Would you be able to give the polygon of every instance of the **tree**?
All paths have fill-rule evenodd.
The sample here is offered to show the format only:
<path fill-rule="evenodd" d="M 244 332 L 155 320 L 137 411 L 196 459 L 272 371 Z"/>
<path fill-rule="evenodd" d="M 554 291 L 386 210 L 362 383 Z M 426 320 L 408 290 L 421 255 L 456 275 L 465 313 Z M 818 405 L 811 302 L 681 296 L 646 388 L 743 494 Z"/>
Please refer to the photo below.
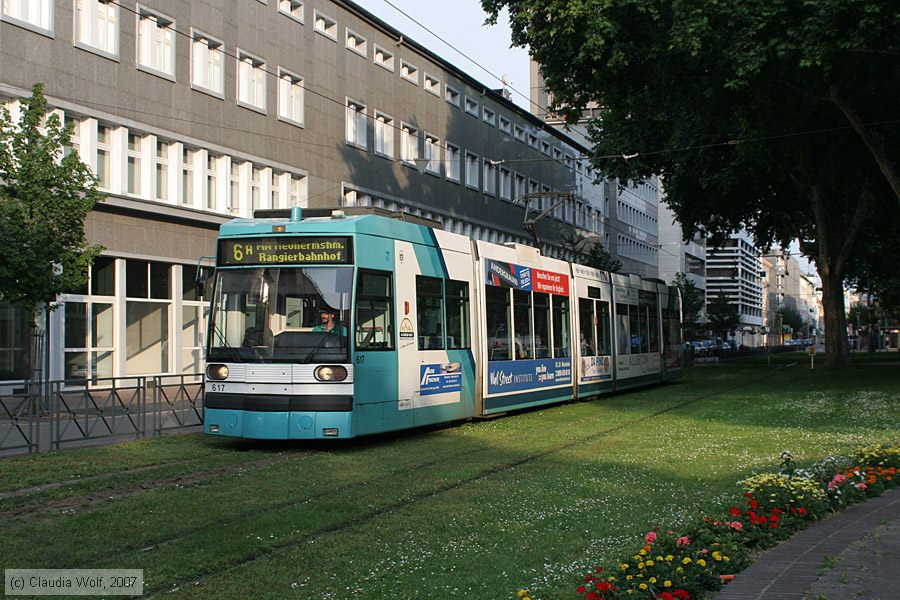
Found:
<path fill-rule="evenodd" d="M 795 335 L 803 331 L 805 323 L 803 317 L 797 309 L 791 306 L 783 306 L 778 309 L 778 316 L 783 327 L 790 327 Z"/>
<path fill-rule="evenodd" d="M 724 297 L 717 296 L 709 300 L 707 307 L 708 316 L 711 328 L 716 335 L 725 338 L 729 332 L 734 332 L 740 323 L 740 315 L 737 306 L 731 303 Z"/>
<path fill-rule="evenodd" d="M 839 364 L 848 358 L 843 305 L 843 284 L 850 259 L 859 245 L 863 222 L 879 207 L 897 203 L 896 155 L 888 150 L 897 147 L 896 98 L 900 96 L 900 13 L 889 0 L 844 1 L 840 0 L 725 0 L 713 3 L 686 3 L 669 0 L 586 0 L 578 3 L 553 0 L 482 0 L 491 21 L 502 7 L 508 7 L 514 44 L 528 46 L 555 101 L 550 109 L 574 122 L 588 105 L 601 107 L 599 118 L 589 124 L 593 164 L 608 177 L 639 181 L 657 173 L 665 180 L 668 200 L 689 239 L 697 231 L 720 235 L 743 228 L 753 233 L 759 248 L 799 239 L 803 253 L 815 260 L 822 282 L 825 313 L 827 364 Z"/>
<path fill-rule="evenodd" d="M 587 239 L 583 234 L 571 231 L 561 231 L 560 236 L 565 250 L 572 262 L 585 265 L 596 269 L 613 273 L 619 273 L 622 268 L 622 263 L 618 260 L 613 258 L 600 242 L 588 243 Z"/>
<path fill-rule="evenodd" d="M 678 272 L 675 276 L 672 285 L 678 288 L 681 294 L 683 327 L 687 337 L 695 337 L 698 333 L 698 323 L 705 301 L 704 295 L 696 286 L 692 280 L 688 278 L 686 274 L 682 272 Z"/>
<path fill-rule="evenodd" d="M 85 217 L 102 198 L 97 190 L 95 178 L 74 152 L 63 155 L 72 133 L 71 127 L 63 127 L 57 114 L 47 116 L 48 106 L 40 84 L 35 84 L 31 97 L 21 99 L 21 115 L 15 125 L 8 110 L 0 106 L 0 298 L 8 302 L 21 305 L 30 313 L 33 327 L 38 306 L 43 303 L 48 309 L 57 295 L 77 290 L 86 283 L 88 266 L 103 248 L 86 244 L 84 229 Z"/>

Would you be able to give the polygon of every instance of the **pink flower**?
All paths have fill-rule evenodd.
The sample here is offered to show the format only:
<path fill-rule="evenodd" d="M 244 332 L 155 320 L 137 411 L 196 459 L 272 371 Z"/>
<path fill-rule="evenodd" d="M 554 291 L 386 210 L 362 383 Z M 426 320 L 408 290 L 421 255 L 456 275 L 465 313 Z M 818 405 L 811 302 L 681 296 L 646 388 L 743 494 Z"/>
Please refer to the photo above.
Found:
<path fill-rule="evenodd" d="M 867 489 L 867 485 L 864 483 L 860 482 L 857 486 L 857 489 L 862 490 L 863 490 Z"/>
<path fill-rule="evenodd" d="M 742 522 L 735 521 L 729 524 L 732 529 L 739 531 L 742 530 L 743 526 Z"/>
<path fill-rule="evenodd" d="M 690 541 L 688 537 L 686 536 L 682 536 L 676 539 L 676 546 L 689 545 Z"/>
<path fill-rule="evenodd" d="M 644 537 L 644 541 L 649 544 L 650 544 L 654 543 L 657 539 L 657 533 L 654 531 L 649 531 Z"/>
<path fill-rule="evenodd" d="M 839 485 L 846 481 L 846 477 L 842 474 L 838 473 L 833 477 L 832 482 L 833 483 L 837 485 Z"/>

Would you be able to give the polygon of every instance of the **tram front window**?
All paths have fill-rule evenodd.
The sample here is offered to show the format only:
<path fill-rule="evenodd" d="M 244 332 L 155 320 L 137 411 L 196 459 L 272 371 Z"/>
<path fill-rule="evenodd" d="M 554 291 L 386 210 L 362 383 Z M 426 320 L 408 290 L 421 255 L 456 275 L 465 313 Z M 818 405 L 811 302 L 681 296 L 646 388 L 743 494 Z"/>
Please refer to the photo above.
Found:
<path fill-rule="evenodd" d="M 348 360 L 348 320 L 352 278 L 352 267 L 221 269 L 218 273 L 211 317 L 208 361 L 234 362 L 301 363 L 343 362 Z"/>

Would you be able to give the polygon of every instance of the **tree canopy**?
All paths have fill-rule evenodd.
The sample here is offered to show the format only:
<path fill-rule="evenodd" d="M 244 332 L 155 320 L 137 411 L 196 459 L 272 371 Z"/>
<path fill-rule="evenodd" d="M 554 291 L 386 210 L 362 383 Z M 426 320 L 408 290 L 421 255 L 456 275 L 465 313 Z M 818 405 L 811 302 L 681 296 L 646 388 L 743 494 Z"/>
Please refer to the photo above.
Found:
<path fill-rule="evenodd" d="M 704 294 L 696 286 L 694 282 L 684 272 L 678 272 L 671 284 L 678 288 L 680 292 L 682 304 L 683 326 L 686 337 L 691 338 L 700 334 L 698 322 L 705 302 Z"/>
<path fill-rule="evenodd" d="M 72 129 L 63 127 L 57 114 L 47 116 L 48 106 L 40 84 L 36 84 L 31 97 L 21 99 L 18 123 L 14 123 L 7 108 L 0 106 L 0 299 L 26 307 L 34 319 L 34 309 L 41 302 L 50 303 L 59 294 L 74 291 L 85 284 L 89 264 L 103 248 L 86 244 L 83 224 L 87 214 L 103 197 L 97 191 L 95 178 L 75 153 L 63 154 L 69 142 Z"/>
<path fill-rule="evenodd" d="M 587 106 L 600 107 L 600 116 L 589 124 L 593 163 L 604 175 L 637 181 L 658 173 L 665 181 L 668 202 L 680 221 L 687 239 L 698 230 L 716 235 L 746 228 L 761 248 L 799 238 L 802 251 L 815 261 L 822 279 L 826 321 L 826 360 L 833 365 L 847 358 L 842 286 L 853 251 L 858 248 L 863 226 L 875 211 L 898 209 L 900 194 L 895 165 L 898 136 L 897 110 L 900 86 L 900 11 L 889 0 L 728 0 L 694 3 L 671 0 L 482 0 L 491 21 L 504 6 L 509 9 L 514 44 L 528 46 L 554 98 L 551 110 L 575 122 Z"/>

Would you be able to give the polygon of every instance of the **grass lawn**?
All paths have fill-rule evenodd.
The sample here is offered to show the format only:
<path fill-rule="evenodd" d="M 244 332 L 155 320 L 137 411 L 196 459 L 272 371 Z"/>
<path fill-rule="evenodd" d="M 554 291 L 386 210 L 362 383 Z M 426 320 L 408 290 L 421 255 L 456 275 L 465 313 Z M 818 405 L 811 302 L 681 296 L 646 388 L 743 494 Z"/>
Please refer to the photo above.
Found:
<path fill-rule="evenodd" d="M 494 419 L 334 444 L 264 443 L 190 435 L 0 460 L 0 551 L 6 568 L 143 568 L 146 594 L 191 597 L 400 598 L 449 597 L 484 599 L 510 598 L 522 587 L 571 599 L 583 569 L 618 557 L 653 526 L 671 527 L 728 503 L 737 493 L 736 481 L 755 472 L 777 469 L 780 451 L 788 448 L 800 464 L 869 444 L 900 441 L 900 356 L 863 357 L 844 369 L 810 371 L 807 356 L 795 354 L 733 364 L 692 367 L 680 383 L 595 400 L 546 408 Z"/>

